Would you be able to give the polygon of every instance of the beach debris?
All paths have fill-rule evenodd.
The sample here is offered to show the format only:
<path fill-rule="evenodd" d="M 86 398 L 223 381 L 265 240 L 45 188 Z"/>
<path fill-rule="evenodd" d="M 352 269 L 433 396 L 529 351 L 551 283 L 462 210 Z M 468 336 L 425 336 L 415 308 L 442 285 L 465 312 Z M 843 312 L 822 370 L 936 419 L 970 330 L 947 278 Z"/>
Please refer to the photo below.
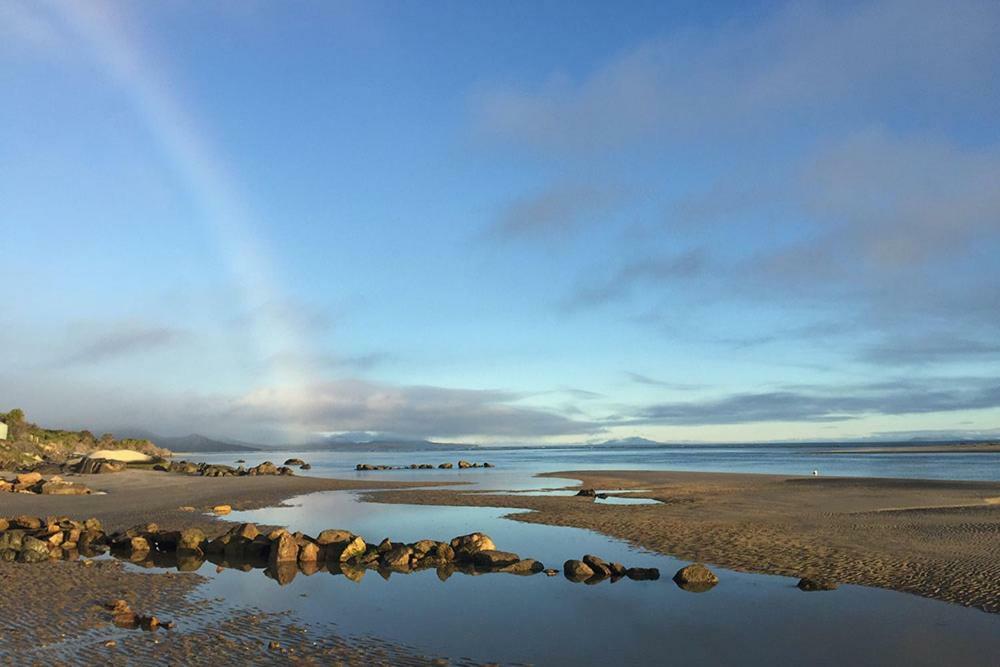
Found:
<path fill-rule="evenodd" d="M 701 563 L 696 563 L 682 568 L 674 575 L 673 580 L 679 587 L 690 592 L 703 592 L 708 590 L 715 586 L 719 581 L 718 577 L 714 573 Z"/>
<path fill-rule="evenodd" d="M 836 590 L 838 588 L 838 584 L 834 582 L 826 580 L 807 578 L 801 578 L 797 584 L 797 588 L 805 592 L 826 591 Z"/>

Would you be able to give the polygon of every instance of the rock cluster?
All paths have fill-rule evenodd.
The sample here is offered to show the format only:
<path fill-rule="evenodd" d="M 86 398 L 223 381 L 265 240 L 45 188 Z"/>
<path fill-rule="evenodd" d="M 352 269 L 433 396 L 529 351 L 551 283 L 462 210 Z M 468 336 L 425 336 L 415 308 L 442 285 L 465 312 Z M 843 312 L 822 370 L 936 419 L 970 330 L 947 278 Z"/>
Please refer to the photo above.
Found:
<path fill-rule="evenodd" d="M 413 464 L 401 466 L 381 465 L 376 465 L 364 463 L 360 463 L 355 466 L 356 471 L 404 470 L 411 469 L 434 469 L 435 467 L 439 469 L 454 469 L 456 466 L 449 462 L 445 462 L 435 466 L 432 464 Z M 464 460 L 460 460 L 457 464 L 457 469 L 480 468 L 489 468 L 496 467 L 492 464 L 487 462 L 479 463 L 474 463 Z"/>
<path fill-rule="evenodd" d="M 66 481 L 56 474 L 46 480 L 39 472 L 30 472 L 28 473 L 20 473 L 12 480 L 0 478 L 0 492 L 29 493 L 47 495 L 84 495 L 92 493 L 92 490 L 82 484 Z"/>
<path fill-rule="evenodd" d="M 598 493 L 595 489 L 589 488 L 584 488 L 577 492 L 576 496 L 585 497 L 590 497 L 595 498 L 604 499 L 608 498 L 608 494 L 604 493 Z"/>
<path fill-rule="evenodd" d="M 659 571 L 655 568 L 627 568 L 623 565 L 615 562 L 609 563 L 594 555 L 588 554 L 583 556 L 582 560 L 567 560 L 563 566 L 564 576 L 571 581 L 595 584 L 607 579 L 613 583 L 624 577 L 635 580 L 655 580 L 659 578 Z"/>
<path fill-rule="evenodd" d="M 85 457 L 75 464 L 68 464 L 69 468 L 74 472 L 81 474 L 103 474 L 120 472 L 126 470 L 128 464 L 124 461 L 117 461 L 108 459 Z"/>
<path fill-rule="evenodd" d="M 194 476 L 217 477 L 236 476 L 279 475 L 293 475 L 294 471 L 286 465 L 280 467 L 269 461 L 264 462 L 256 466 L 247 468 L 242 465 L 236 467 L 220 464 L 199 463 L 182 460 L 158 464 L 153 469 L 161 471 L 184 474 Z"/>
<path fill-rule="evenodd" d="M 57 559 L 74 559 L 81 554 L 92 556 L 100 552 L 106 543 L 106 537 L 98 520 L 93 518 L 81 522 L 64 517 L 47 517 L 20 516 L 9 518 L 0 518 L 0 560 L 33 563 Z"/>

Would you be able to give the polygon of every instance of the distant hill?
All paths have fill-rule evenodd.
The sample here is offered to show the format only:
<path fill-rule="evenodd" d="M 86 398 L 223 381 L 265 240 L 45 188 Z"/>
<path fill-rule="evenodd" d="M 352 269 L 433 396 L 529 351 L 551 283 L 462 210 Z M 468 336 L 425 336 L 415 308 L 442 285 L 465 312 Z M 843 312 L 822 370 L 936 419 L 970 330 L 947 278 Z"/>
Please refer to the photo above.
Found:
<path fill-rule="evenodd" d="M 329 437 L 302 445 L 289 446 L 293 449 L 304 451 L 363 451 L 370 452 L 413 451 L 442 451 L 475 448 L 479 445 L 469 444 L 439 443 L 426 440 L 401 438 L 397 439 L 385 439 L 377 438 L 369 440 L 358 438 L 358 434 L 350 434 L 349 436 L 339 435 Z"/>
<path fill-rule="evenodd" d="M 609 440 L 594 444 L 595 447 L 623 447 L 646 446 L 659 446 L 667 444 L 641 437 L 630 437 L 626 438 Z"/>
<path fill-rule="evenodd" d="M 238 442 L 217 440 L 198 434 L 192 434 L 185 436 L 164 436 L 146 431 L 134 429 L 123 429 L 115 433 L 127 434 L 128 437 L 145 439 L 174 452 L 190 452 L 194 453 L 215 452 L 237 452 L 256 451 L 262 448 Z"/>

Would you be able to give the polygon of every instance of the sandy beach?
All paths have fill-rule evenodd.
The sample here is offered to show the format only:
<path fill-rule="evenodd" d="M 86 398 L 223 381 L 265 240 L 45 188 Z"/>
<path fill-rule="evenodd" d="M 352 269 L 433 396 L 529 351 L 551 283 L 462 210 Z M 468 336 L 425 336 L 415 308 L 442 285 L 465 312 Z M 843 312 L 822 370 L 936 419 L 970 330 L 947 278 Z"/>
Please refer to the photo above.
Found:
<path fill-rule="evenodd" d="M 572 486 L 575 479 L 585 488 L 646 490 L 629 496 L 654 498 L 662 504 L 621 506 L 594 504 L 590 498 L 482 493 L 445 490 L 400 491 L 366 494 L 370 501 L 524 508 L 532 511 L 511 516 L 520 521 L 586 528 L 625 540 L 641 547 L 693 561 L 702 561 L 735 570 L 797 577 L 810 576 L 846 583 L 885 588 L 975 607 L 993 613 L 1000 612 L 1000 483 L 860 478 L 804 478 L 770 475 L 673 472 L 551 472 L 553 487 Z"/>

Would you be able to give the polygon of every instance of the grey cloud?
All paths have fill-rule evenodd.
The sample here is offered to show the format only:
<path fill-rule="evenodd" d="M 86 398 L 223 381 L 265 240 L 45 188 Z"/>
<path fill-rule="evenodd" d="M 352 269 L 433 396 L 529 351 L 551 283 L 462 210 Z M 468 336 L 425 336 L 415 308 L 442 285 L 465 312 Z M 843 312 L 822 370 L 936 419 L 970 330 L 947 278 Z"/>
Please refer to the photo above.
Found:
<path fill-rule="evenodd" d="M 987 0 L 956 3 L 906 0 L 878 0 L 870 2 L 833 4 L 791 3 L 756 20 L 677 32 L 626 53 L 578 81 L 557 73 L 535 88 L 494 87 L 478 91 L 473 100 L 476 127 L 482 134 L 543 150 L 573 151 L 607 149 L 650 138 L 665 137 L 675 140 L 724 136 L 811 118 L 871 114 L 894 103 L 905 103 L 915 114 L 950 101 L 973 109 L 984 102 L 980 91 L 991 86 L 998 56 L 995 45 L 1000 8 Z"/>
<path fill-rule="evenodd" d="M 931 386 L 909 383 L 880 383 L 866 386 L 803 390 L 787 390 L 734 394 L 720 398 L 698 401 L 659 403 L 639 410 L 631 423 L 667 425 L 709 425 L 763 422 L 821 422 L 844 421 L 867 415 L 903 415 L 1000 407 L 1000 383 L 989 381 L 970 383 L 966 381 L 963 386 Z"/>
<path fill-rule="evenodd" d="M 542 236 L 557 233 L 564 233 L 593 220 L 600 214 L 606 211 L 620 199 L 620 193 L 611 188 L 588 185 L 557 185 L 517 200 L 507 207 L 489 230 L 491 235 L 507 239 Z"/>
<path fill-rule="evenodd" d="M 112 330 L 103 333 L 82 344 L 75 350 L 59 361 L 60 365 L 92 364 L 111 360 L 117 358 L 170 346 L 182 340 L 186 334 L 178 329 L 162 326 L 122 325 L 112 325 Z"/>
<path fill-rule="evenodd" d="M 626 297 L 638 286 L 651 285 L 655 287 L 671 287 L 678 281 L 691 278 L 702 273 L 707 265 L 707 261 L 704 251 L 696 249 L 669 256 L 638 259 L 626 263 L 614 271 L 612 275 L 602 282 L 579 287 L 566 299 L 564 306 L 568 309 L 573 309 L 597 306 Z"/>

